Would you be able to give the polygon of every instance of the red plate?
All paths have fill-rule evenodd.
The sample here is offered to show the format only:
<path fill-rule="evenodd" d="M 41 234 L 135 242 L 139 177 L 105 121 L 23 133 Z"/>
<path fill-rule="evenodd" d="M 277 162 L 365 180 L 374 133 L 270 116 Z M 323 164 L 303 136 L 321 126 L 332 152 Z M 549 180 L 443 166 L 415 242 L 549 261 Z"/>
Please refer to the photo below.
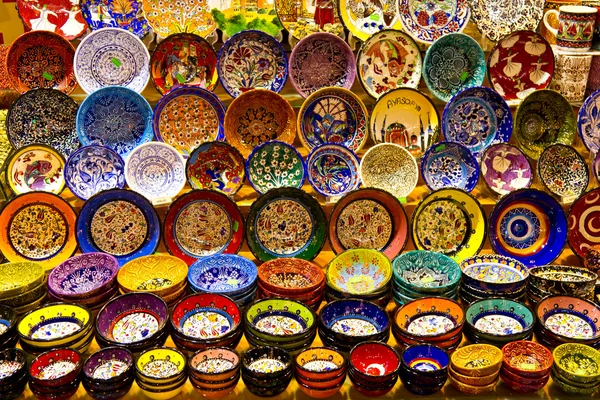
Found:
<path fill-rule="evenodd" d="M 73 5 L 73 0 L 17 0 L 16 7 L 21 18 L 26 26 L 33 31 L 47 31 L 52 32 L 64 37 L 68 40 L 72 40 L 80 36 L 86 31 L 88 26 L 83 17 L 81 11 L 78 0 Z"/>
<path fill-rule="evenodd" d="M 568 242 L 574 253 L 583 259 L 589 248 L 600 243 L 600 188 L 596 188 L 586 193 L 574 202 L 570 209 L 568 217 Z"/>

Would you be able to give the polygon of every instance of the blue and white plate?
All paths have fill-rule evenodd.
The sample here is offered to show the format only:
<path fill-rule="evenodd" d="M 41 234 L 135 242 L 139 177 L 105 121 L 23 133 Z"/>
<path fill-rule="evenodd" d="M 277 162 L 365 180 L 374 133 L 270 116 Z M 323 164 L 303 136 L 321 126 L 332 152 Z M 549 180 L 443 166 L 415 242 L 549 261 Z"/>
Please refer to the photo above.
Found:
<path fill-rule="evenodd" d="M 81 0 L 80 5 L 82 14 L 89 27 L 93 30 L 97 30 L 110 27 L 123 29 L 128 31 L 140 38 L 144 37 L 151 29 L 142 12 L 142 0 L 129 0 L 125 1 L 113 0 Z"/>
<path fill-rule="evenodd" d="M 71 192 L 82 200 L 86 200 L 99 192 L 110 189 L 121 188 L 125 187 L 125 173 L 124 175 L 125 164 L 122 158 L 113 150 L 107 147 L 96 145 L 91 145 L 83 147 L 72 153 L 66 163 L 64 173 L 66 183 Z"/>
<path fill-rule="evenodd" d="M 112 86 L 100 89 L 88 96 L 82 103 L 77 113 L 76 126 L 80 142 L 85 146 L 92 144 L 99 144 L 111 148 L 124 158 L 128 156 L 134 148 L 153 139 L 152 120 L 152 109 L 148 102 L 139 94 L 130 89 Z"/>
<path fill-rule="evenodd" d="M 252 290 L 256 282 L 258 274 L 257 266 L 250 260 L 242 256 L 230 254 L 218 254 L 199 259 L 190 266 L 188 273 L 188 281 L 193 289 L 200 292 L 221 293 L 225 293 L 229 295 L 237 295 Z"/>
<path fill-rule="evenodd" d="M 427 187 L 432 190 L 452 187 L 462 189 L 470 193 L 477 185 L 479 174 L 479 169 L 477 161 L 471 152 L 464 146 L 458 143 L 448 142 L 442 142 L 430 147 L 424 155 L 421 161 L 421 173 Z"/>
<path fill-rule="evenodd" d="M 579 110 L 577 124 L 578 122 L 578 131 L 584 145 L 592 154 L 596 154 L 600 148 L 600 90 L 597 90 L 589 96 Z"/>
<path fill-rule="evenodd" d="M 349 192 L 358 188 L 360 184 L 360 173 L 359 175 L 360 162 L 357 156 L 350 150 L 343 146 L 335 144 L 325 144 L 314 148 L 307 158 L 306 161 L 309 182 L 316 191 L 326 197 L 341 196 Z"/>

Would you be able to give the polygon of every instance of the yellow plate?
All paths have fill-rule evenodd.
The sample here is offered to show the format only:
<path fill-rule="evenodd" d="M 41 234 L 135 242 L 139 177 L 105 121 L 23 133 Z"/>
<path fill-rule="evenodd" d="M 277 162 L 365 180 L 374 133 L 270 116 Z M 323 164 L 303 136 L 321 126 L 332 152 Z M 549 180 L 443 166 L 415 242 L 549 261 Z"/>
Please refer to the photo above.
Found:
<path fill-rule="evenodd" d="M 32 262 L 14 262 L 10 263 L 0 264 L 0 299 L 4 299 L 28 292 L 45 280 L 45 272 L 43 267 L 39 264 Z"/>
<path fill-rule="evenodd" d="M 175 291 L 185 284 L 188 271 L 188 266 L 184 261 L 176 257 L 168 255 L 149 255 L 127 262 L 119 271 L 117 277 L 118 283 L 124 292 L 142 292 L 153 293 L 159 296 L 167 296 Z"/>
<path fill-rule="evenodd" d="M 33 144 L 21 148 L 14 153 L 7 161 L 6 172 L 6 180 L 11 190 L 16 194 L 20 194 L 35 191 L 39 191 L 50 192 L 56 194 L 60 194 L 63 190 L 65 186 L 65 180 L 63 172 L 65 167 L 65 160 L 62 155 L 51 147 L 39 144 Z"/>
<path fill-rule="evenodd" d="M 362 3 L 357 1 L 340 0 L 338 8 L 343 25 L 352 33 L 352 35 L 362 41 L 366 40 L 373 34 L 382 29 L 392 29 L 401 30 L 402 28 L 397 2 L 384 2 L 376 3 L 372 1 Z M 359 15 L 360 11 L 364 14 Z"/>
<path fill-rule="evenodd" d="M 21 338 L 36 346 L 40 343 L 46 343 L 50 342 L 54 345 L 58 345 L 70 342 L 77 337 L 87 331 L 88 325 L 91 324 L 91 313 L 86 309 L 76 305 L 63 303 L 56 303 L 47 305 L 35 310 L 24 316 L 18 324 L 17 330 Z M 42 338 L 35 339 L 31 337 L 31 332 L 34 327 L 44 321 L 48 321 L 61 316 L 73 318 L 81 322 L 81 328 L 74 331 L 69 335 L 61 337 L 52 337 L 41 339 Z"/>

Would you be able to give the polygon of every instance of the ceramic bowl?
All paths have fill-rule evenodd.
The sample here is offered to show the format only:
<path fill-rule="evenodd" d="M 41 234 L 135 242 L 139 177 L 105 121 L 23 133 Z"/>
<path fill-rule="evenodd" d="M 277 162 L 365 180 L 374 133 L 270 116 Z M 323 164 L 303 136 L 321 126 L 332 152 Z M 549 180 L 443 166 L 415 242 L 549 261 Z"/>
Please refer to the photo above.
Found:
<path fill-rule="evenodd" d="M 586 160 L 574 148 L 569 145 L 559 144 L 552 144 L 543 150 L 539 158 L 537 165 L 538 175 L 544 186 L 547 191 L 561 198 L 563 202 L 569 203 L 581 196 L 588 187 L 589 179 L 589 173 Z M 569 165 L 568 169 L 560 168 L 564 165 Z"/>
<path fill-rule="evenodd" d="M 487 343 L 495 345 L 502 345 L 522 338 L 529 335 L 533 330 L 535 320 L 533 311 L 525 305 L 518 302 L 507 299 L 499 298 L 490 298 L 490 299 L 479 301 L 471 304 L 466 311 L 466 321 L 465 330 L 474 332 L 483 341 L 477 343 Z"/>
<path fill-rule="evenodd" d="M 15 348 L 0 350 L 0 364 L 3 368 L 3 372 L 0 376 L 0 394 L 12 388 L 10 386 L 14 385 L 16 381 L 22 379 L 22 377 L 27 375 L 27 355 L 22 350 Z"/>
<path fill-rule="evenodd" d="M 498 255 L 480 255 L 463 260 L 460 264 L 462 272 L 462 281 L 469 286 L 482 291 L 488 291 L 492 293 L 509 293 L 513 291 L 521 289 L 527 282 L 530 272 L 528 268 L 518 261 L 512 258 Z"/>
<path fill-rule="evenodd" d="M 188 280 L 191 286 L 197 291 L 224 294 L 233 297 L 239 295 L 244 294 L 253 289 L 256 283 L 258 272 L 256 265 L 250 260 L 241 256 L 230 254 L 219 254 L 199 259 L 189 267 L 188 276 Z"/>
<path fill-rule="evenodd" d="M 502 354 L 501 350 L 494 346 L 485 344 L 475 344 L 462 347 L 453 353 L 451 357 L 452 368 L 458 373 L 469 376 L 483 376 L 490 375 L 496 372 L 500 369 L 502 362 Z"/>
<path fill-rule="evenodd" d="M 600 385 L 600 353 L 595 349 L 589 346 L 573 343 L 565 343 L 555 348 L 553 352 L 554 364 L 557 373 L 569 380 L 579 383 L 585 384 L 594 382 Z"/>
<path fill-rule="evenodd" d="M 221 347 L 212 347 L 197 352 L 188 360 L 188 369 L 191 377 L 204 382 L 216 382 L 225 381 L 239 374 L 241 365 L 240 356 L 235 350 Z"/>
<path fill-rule="evenodd" d="M 346 295 L 341 295 L 340 292 L 333 291 L 330 287 L 326 286 L 324 293 L 324 298 L 326 302 L 331 302 L 339 300 L 353 299 L 357 299 L 366 300 L 380 307 L 385 308 L 389 302 L 390 298 L 390 290 L 388 285 L 387 289 L 383 292 L 376 295 L 378 296 L 368 296 Z"/>
<path fill-rule="evenodd" d="M 553 364 L 553 358 L 552 354 L 547 348 L 540 344 L 530 341 L 517 341 L 507 344 L 502 348 L 503 358 L 503 368 L 517 375 L 527 378 L 537 379 L 547 375 Z"/>
<path fill-rule="evenodd" d="M 427 297 L 410 302 L 397 309 L 394 315 L 393 322 L 393 327 L 406 336 L 411 339 L 424 340 L 424 341 L 449 339 L 461 332 L 465 321 L 465 313 L 460 305 L 455 301 L 448 299 L 436 297 Z"/>
<path fill-rule="evenodd" d="M 132 380 L 134 375 L 133 360 L 133 354 L 127 349 L 120 347 L 108 347 L 100 350 L 89 356 L 83 365 L 83 380 L 96 385 L 94 389 L 107 391 L 114 387 L 119 387 L 124 382 Z"/>
<path fill-rule="evenodd" d="M 307 177 L 310 184 L 315 191 L 325 197 L 333 197 L 342 196 L 357 189 L 361 184 L 359 173 L 360 160 L 355 153 L 352 149 L 345 147 L 346 143 L 339 144 L 331 143 L 324 143 L 314 147 L 306 159 Z M 311 101 L 312 96 L 305 101 Z"/>
<path fill-rule="evenodd" d="M 40 285 L 35 287 L 30 290 L 26 292 L 13 297 L 2 299 L 0 300 L 0 304 L 12 307 L 17 309 L 26 305 L 45 296 L 48 292 L 46 279 L 44 279 Z"/>
<path fill-rule="evenodd" d="M 94 313 L 94 309 L 105 304 L 109 300 L 113 297 L 119 292 L 118 287 L 116 284 L 116 280 L 113 280 L 113 283 L 107 287 L 104 287 L 105 291 L 91 297 L 84 298 L 80 299 L 71 299 L 62 297 L 55 295 L 52 291 L 48 291 L 48 297 L 49 301 L 56 302 L 71 302 L 75 304 L 83 305 L 89 307 L 93 314 Z"/>
<path fill-rule="evenodd" d="M 398 283 L 412 290 L 425 293 L 438 293 L 446 291 L 455 286 L 459 283 L 461 275 L 461 270 L 458 264 L 449 257 L 439 253 L 423 250 L 414 250 L 402 254 L 394 259 L 392 264 L 394 276 Z"/>
<path fill-rule="evenodd" d="M 133 379 L 131 382 L 124 386 L 120 388 L 112 390 L 107 392 L 91 388 L 87 382 L 82 380 L 82 385 L 85 389 L 87 394 L 92 398 L 96 400 L 117 400 L 122 398 L 129 393 L 133 384 Z"/>
<path fill-rule="evenodd" d="M 326 275 L 326 279 L 327 285 L 340 292 L 356 295 L 366 294 L 377 292 L 386 286 L 392 277 L 392 271 L 391 264 L 385 255 L 375 250 L 367 249 L 350 249 L 336 256 L 328 265 Z"/>
<path fill-rule="evenodd" d="M 450 360 L 447 352 L 438 346 L 430 345 L 417 345 L 407 347 L 402 354 L 401 359 L 401 368 L 414 374 L 422 375 L 423 377 L 434 378 L 445 378 L 448 372 L 448 368 L 450 364 Z"/>
<path fill-rule="evenodd" d="M 455 336 L 449 338 L 441 339 L 429 338 L 425 338 L 415 339 L 407 336 L 403 333 L 399 331 L 396 327 L 392 327 L 392 333 L 398 345 L 402 350 L 409 346 L 422 345 L 434 345 L 439 347 L 450 353 L 456 349 L 463 341 L 463 336 L 462 332 L 458 332 Z"/>
<path fill-rule="evenodd" d="M 575 342 L 587 344 L 597 343 L 600 336 L 600 307 L 594 303 L 583 299 L 569 296 L 553 296 L 545 298 L 538 303 L 535 311 L 537 323 L 544 332 L 549 336 L 561 342 Z"/>
<path fill-rule="evenodd" d="M 521 386 L 521 385 L 525 387 L 516 390 L 522 390 L 524 391 L 529 390 L 534 387 L 540 386 L 540 384 L 542 388 L 548 381 L 550 376 L 549 372 L 541 378 L 526 378 L 516 374 L 505 368 L 503 363 L 503 367 L 501 370 L 500 376 L 504 382 L 508 386 L 517 388 Z"/>
<path fill-rule="evenodd" d="M 295 378 L 297 382 L 305 385 L 312 388 L 319 389 L 325 389 L 337 386 L 345 381 L 346 377 L 346 370 L 344 369 L 338 373 L 335 377 L 328 379 L 320 380 L 322 379 L 313 380 L 315 379 L 308 379 L 298 375 L 299 374 L 295 374 Z"/>
<path fill-rule="evenodd" d="M 231 383 L 230 386 L 218 389 L 208 389 L 199 385 L 195 383 L 195 380 L 190 377 L 190 381 L 192 386 L 202 397 L 210 399 L 216 399 L 225 397 L 229 394 L 234 391 L 238 384 L 239 378 Z"/>
<path fill-rule="evenodd" d="M 244 323 L 246 331 L 268 342 L 292 342 L 305 337 L 309 335 L 315 331 L 317 327 L 317 320 L 314 311 L 300 302 L 284 299 L 264 299 L 255 301 L 248 306 L 244 313 Z"/>
<path fill-rule="evenodd" d="M 426 185 L 429 189 L 433 191 L 445 188 L 456 188 L 464 190 L 466 192 L 471 192 L 477 184 L 479 176 L 479 166 L 477 160 L 468 148 L 459 143 L 444 141 L 431 146 L 422 157 L 420 166 L 421 174 Z"/>
<path fill-rule="evenodd" d="M 159 347 L 142 352 L 135 362 L 135 368 L 136 380 L 155 389 L 175 389 L 169 386 L 177 386 L 181 380 L 187 378 L 187 360 L 184 354 L 175 349 L 166 347 Z"/>
<path fill-rule="evenodd" d="M 463 393 L 473 395 L 479 395 L 483 394 L 488 393 L 494 390 L 499 380 L 499 378 L 487 385 L 483 386 L 477 386 L 471 385 L 461 382 L 455 378 L 451 375 L 448 376 L 450 382 L 455 389 Z"/>
<path fill-rule="evenodd" d="M 595 292 L 595 285 L 598 278 L 597 274 L 587 269 L 560 265 L 549 265 L 531 268 L 528 285 L 538 290 L 542 293 L 552 295 L 564 295 L 589 298 Z"/>
<path fill-rule="evenodd" d="M 448 370 L 450 375 L 455 379 L 463 383 L 474 386 L 486 386 L 494 382 L 497 382 L 498 377 L 500 373 L 500 370 L 490 375 L 478 377 L 469 376 L 461 374 L 457 372 L 450 366 Z"/>
<path fill-rule="evenodd" d="M 96 296 L 104 292 L 113 285 L 116 276 L 119 269 L 118 261 L 113 256 L 103 253 L 88 253 L 73 257 L 62 263 L 51 271 L 48 280 L 48 287 L 52 294 L 58 297 L 75 301 Z"/>
<path fill-rule="evenodd" d="M 307 305 L 311 305 L 315 303 L 315 299 L 320 301 L 322 299 L 325 287 L 325 281 L 322 281 L 320 285 L 312 291 L 304 294 L 294 295 L 289 295 L 273 292 L 268 289 L 264 287 L 259 282 L 258 287 L 258 293 L 260 298 L 283 297 L 299 301 Z M 291 284 L 295 284 L 298 280 L 286 275 L 286 281 L 288 277 L 294 279 Z M 279 278 L 275 278 L 280 282 Z M 279 260 L 286 260 L 284 259 L 276 259 Z"/>
<path fill-rule="evenodd" d="M 569 382 L 556 373 L 554 367 L 551 373 L 553 383 L 561 390 L 566 393 L 581 396 L 587 395 L 588 396 L 595 394 L 599 389 L 598 385 L 584 387 L 580 385 L 576 385 L 571 382 Z"/>
<path fill-rule="evenodd" d="M 325 280 L 325 275 L 319 266 L 312 262 L 296 258 L 282 258 L 268 261 L 262 264 L 258 269 L 258 284 L 263 286 L 266 290 L 283 295 L 286 297 L 294 297 L 312 292 L 322 286 Z"/>
<path fill-rule="evenodd" d="M 324 381 L 332 379 L 346 371 L 347 365 L 346 360 L 342 354 L 332 348 L 320 347 L 314 347 L 306 350 L 298 354 L 294 359 L 295 370 L 296 376 L 308 380 L 319 380 Z"/>
<path fill-rule="evenodd" d="M 323 388 L 317 388 L 301 382 L 302 381 L 297 381 L 297 385 L 302 392 L 309 397 L 319 399 L 323 399 L 331 397 L 338 393 L 344 384 L 344 380 L 335 385 L 331 387 Z"/>
<path fill-rule="evenodd" d="M 400 365 L 400 357 L 396 351 L 390 346 L 384 343 L 378 342 L 370 342 L 366 341 L 356 345 L 351 351 L 348 359 L 349 369 L 353 371 L 356 375 L 365 381 L 375 383 L 385 383 L 397 376 Z"/>
<path fill-rule="evenodd" d="M 70 383 L 63 386 L 59 389 L 52 390 L 47 388 L 40 387 L 29 381 L 29 388 L 32 393 L 37 399 L 42 400 L 66 400 L 74 396 L 78 390 L 80 382 L 79 380 L 75 380 Z"/>
<path fill-rule="evenodd" d="M 170 294 L 184 286 L 186 282 L 186 278 L 188 271 L 188 267 L 185 262 L 174 256 L 156 254 L 137 258 L 128 262 L 122 266 L 117 275 L 117 280 L 120 287 L 124 292 L 142 292 L 153 293 L 162 297 Z"/>
<path fill-rule="evenodd" d="M 178 349 L 184 353 L 189 357 L 192 357 L 195 352 L 201 350 L 213 347 L 225 347 L 233 349 L 237 347 L 243 336 L 243 329 L 240 328 L 236 331 L 231 333 L 230 335 L 211 340 L 212 339 L 200 340 L 195 340 L 188 337 L 183 337 L 175 330 L 171 332 L 171 338 Z"/>
<path fill-rule="evenodd" d="M 138 382 L 138 386 L 143 394 L 147 397 L 153 400 L 166 400 L 175 397 L 180 394 L 187 380 L 188 379 L 183 379 L 177 384 L 179 385 L 174 385 L 166 389 L 161 389 L 151 388 L 144 385 Z"/>
<path fill-rule="evenodd" d="M 47 387 L 58 388 L 71 382 L 79 375 L 83 367 L 83 361 L 80 353 L 71 349 L 54 349 L 39 355 L 33 360 L 29 368 L 29 376 L 32 383 L 41 387 Z"/>
<path fill-rule="evenodd" d="M 352 384 L 353 388 L 359 393 L 368 398 L 380 397 L 385 395 L 391 391 L 395 386 L 397 382 L 398 378 L 397 376 L 392 379 L 384 384 L 372 384 L 366 383 L 359 378 L 349 369 L 348 376 Z"/>
<path fill-rule="evenodd" d="M 197 377 L 191 376 L 189 377 L 191 382 L 197 387 L 199 388 L 211 390 L 219 390 L 231 387 L 233 383 L 238 383 L 241 376 L 241 374 L 238 368 L 237 373 L 233 374 L 230 378 L 220 381 L 205 381 L 195 378 Z"/>
<path fill-rule="evenodd" d="M 253 348 L 245 352 L 242 357 L 242 375 L 259 381 L 267 379 L 272 380 L 276 380 L 282 376 L 291 375 L 292 367 L 292 359 L 287 351 L 274 347 L 265 346 Z"/>
<path fill-rule="evenodd" d="M 0 264 L 0 299 L 13 297 L 26 292 L 40 285 L 45 278 L 45 269 L 40 265 L 33 262 L 13 262 L 9 263 Z"/>

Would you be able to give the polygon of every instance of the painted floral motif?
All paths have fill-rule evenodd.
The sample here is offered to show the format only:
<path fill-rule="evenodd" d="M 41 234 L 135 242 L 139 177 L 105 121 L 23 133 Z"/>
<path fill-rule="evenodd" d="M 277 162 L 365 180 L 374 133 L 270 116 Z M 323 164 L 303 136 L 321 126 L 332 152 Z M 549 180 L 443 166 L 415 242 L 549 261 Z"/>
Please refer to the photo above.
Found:
<path fill-rule="evenodd" d="M 229 255 L 222 255 L 205 258 L 200 258 L 195 267 L 190 269 L 189 281 L 196 287 L 208 292 L 230 292 L 248 286 L 256 279 L 257 273 L 256 265 L 251 261 L 239 256 Z"/>
<path fill-rule="evenodd" d="M 100 287 L 114 277 L 114 271 L 101 265 L 92 265 L 87 267 L 76 270 L 66 276 L 60 281 L 59 286 L 64 292 L 75 294 L 87 293 L 89 291 Z"/>
<path fill-rule="evenodd" d="M 68 374 L 75 369 L 77 365 L 73 361 L 67 360 L 62 360 L 60 361 L 52 362 L 45 366 L 37 373 L 36 378 L 44 380 L 53 380 L 59 378 Z"/>
<path fill-rule="evenodd" d="M 409 195 L 417 185 L 419 173 L 416 161 L 412 154 L 401 146 L 393 143 L 381 143 L 368 150 L 361 160 L 360 169 L 360 173 L 362 182 L 365 187 L 372 187 L 384 190 L 399 198 L 405 197 Z"/>
<path fill-rule="evenodd" d="M 400 17 L 404 30 L 410 34 L 418 41 L 430 44 L 439 38 L 448 34 L 462 31 L 468 22 L 470 15 L 467 0 L 454 0 L 450 1 L 440 0 L 399 0 L 399 7 Z"/>
<path fill-rule="evenodd" d="M 285 369 L 285 365 L 282 361 L 273 359 L 264 358 L 251 362 L 248 367 L 252 371 L 260 373 L 271 373 L 279 371 Z"/>
<path fill-rule="evenodd" d="M 449 255 L 455 254 L 468 242 L 471 232 L 470 219 L 465 209 L 456 201 L 449 199 L 441 199 L 427 204 L 418 215 L 414 222 L 416 226 L 417 237 L 416 238 L 424 249 L 438 252 Z"/>
<path fill-rule="evenodd" d="M 222 358 L 208 358 L 199 362 L 195 367 L 196 370 L 204 373 L 211 374 L 215 374 L 231 370 L 236 366 L 232 361 Z"/>
<path fill-rule="evenodd" d="M 237 132 L 240 136 L 242 143 L 254 147 L 267 141 L 273 140 L 277 138 L 280 127 L 274 112 L 269 111 L 263 107 L 259 107 L 257 108 L 248 108 L 238 121 L 239 123 Z"/>
<path fill-rule="evenodd" d="M 23 364 L 15 361 L 9 360 L 2 360 L 4 361 L 0 361 L 0 379 L 3 379 L 12 376 L 17 370 L 23 366 Z"/>
<path fill-rule="evenodd" d="M 421 266 L 413 269 L 402 269 L 401 273 L 402 275 L 402 279 L 420 287 L 428 288 L 432 288 L 444 286 L 450 282 L 448 273 L 441 271 L 437 271 L 436 269 L 425 266 Z"/>
<path fill-rule="evenodd" d="M 366 320 L 357 318 L 346 318 L 336 321 L 330 328 L 332 331 L 344 334 L 350 336 L 366 336 L 376 334 L 379 332 L 376 326 L 372 323 Z"/>
<path fill-rule="evenodd" d="M 443 334 L 453 329 L 457 324 L 445 315 L 435 314 L 426 314 L 418 317 L 409 322 L 406 329 L 411 334 L 419 336 L 435 336 Z"/>
<path fill-rule="evenodd" d="M 51 206 L 43 204 L 32 204 L 21 209 L 14 215 L 9 227 L 8 232 L 10 243 L 17 253 L 30 260 L 42 260 L 50 258 L 61 251 L 67 240 L 68 230 L 67 222 L 64 215 L 57 209 Z"/>
<path fill-rule="evenodd" d="M 338 7 L 337 2 L 330 0 L 304 0 L 298 2 L 294 0 L 275 0 L 275 8 L 283 26 L 294 38 L 301 39 L 310 34 L 321 31 L 329 32 L 341 36 L 343 35 L 343 27 L 338 16 Z"/>
<path fill-rule="evenodd" d="M 153 335 L 158 332 L 159 322 L 156 316 L 145 312 L 134 312 L 136 311 L 124 315 L 114 322 L 111 333 L 114 340 L 119 343 L 134 343 L 145 339 Z"/>
<path fill-rule="evenodd" d="M 307 370 L 317 372 L 325 372 L 334 370 L 338 369 L 338 365 L 331 361 L 323 360 L 311 360 L 301 366 Z"/>
<path fill-rule="evenodd" d="M 180 328 L 183 334 L 189 337 L 204 339 L 216 338 L 224 335 L 232 329 L 231 323 L 225 316 L 220 313 L 206 310 L 200 310 L 195 312 L 184 320 Z"/>
<path fill-rule="evenodd" d="M 132 253 L 139 249 L 145 242 L 148 235 L 148 225 L 144 214 L 141 209 L 132 203 L 122 200 L 115 200 L 101 205 L 97 211 L 93 215 L 90 228 L 90 235 L 95 245 L 102 251 L 114 255 L 127 255 Z"/>
<path fill-rule="evenodd" d="M 184 2 L 168 2 L 166 3 L 161 0 L 142 1 L 142 10 L 150 26 L 155 33 L 162 37 L 166 37 L 175 33 L 185 32 L 192 33 L 205 37 L 211 33 L 216 29 L 216 24 L 211 15 L 208 0 L 191 0 Z"/>
<path fill-rule="evenodd" d="M 586 190 L 588 183 L 588 172 L 585 160 L 572 147 L 563 145 L 551 145 L 541 155 L 538 162 L 538 168 L 540 177 L 550 192 L 564 198 L 575 198 L 580 196 Z"/>
<path fill-rule="evenodd" d="M 194 257 L 199 257 L 212 255 L 221 252 L 229 244 L 232 234 L 232 222 L 229 215 L 224 208 L 214 202 L 198 200 L 189 204 L 182 209 L 176 218 L 174 226 L 174 236 L 179 246 L 186 252 Z"/>
<path fill-rule="evenodd" d="M 271 189 L 282 187 L 292 187 L 301 188 L 305 177 L 304 163 L 302 157 L 294 147 L 282 142 L 267 142 L 255 149 L 249 157 L 246 166 L 246 172 L 249 181 L 256 191 L 261 194 L 266 192 Z"/>
<path fill-rule="evenodd" d="M 580 353 L 575 353 L 573 354 L 568 354 L 560 358 L 558 361 L 561 367 L 566 370 L 575 374 L 582 375 L 597 375 L 600 369 L 594 358 L 584 354 Z"/>
<path fill-rule="evenodd" d="M 167 355 L 166 359 L 153 360 L 145 364 L 142 369 L 143 374 L 150 377 L 157 378 L 167 378 L 175 375 L 179 373 L 179 368 L 177 364 L 171 361 Z"/>
<path fill-rule="evenodd" d="M 483 155 L 481 163 L 481 170 L 483 177 L 491 190 L 501 195 L 507 194 L 518 189 L 529 187 L 533 178 L 533 174 L 531 166 L 525 155 L 516 147 L 506 144 L 498 144 L 489 148 Z"/>
<path fill-rule="evenodd" d="M 92 377 L 98 380 L 107 380 L 119 376 L 128 369 L 128 364 L 122 361 L 114 359 L 116 360 L 108 360 L 99 365 L 93 372 Z"/>
<path fill-rule="evenodd" d="M 33 328 L 30 333 L 30 339 L 41 339 L 45 340 L 56 339 L 71 335 L 73 333 L 79 331 L 82 327 L 80 322 L 62 321 L 58 322 L 53 322 L 40 324 Z"/>
<path fill-rule="evenodd" d="M 302 275 L 295 273 L 276 273 L 272 274 L 268 277 L 267 281 L 273 285 L 283 288 L 306 288 L 312 286 L 313 283 L 312 280 Z"/>
<path fill-rule="evenodd" d="M 592 339 L 595 335 L 595 331 L 588 320 L 584 319 L 582 316 L 569 312 L 556 312 L 545 318 L 544 325 L 545 327 L 554 333 L 570 338 L 577 339 Z"/>
<path fill-rule="evenodd" d="M 45 191 L 59 194 L 63 189 L 65 182 L 63 172 L 65 164 L 61 156 L 52 150 L 33 145 L 14 157 L 10 160 L 8 165 L 10 178 L 9 183 L 12 189 L 18 194 L 34 191 Z"/>
<path fill-rule="evenodd" d="M 173 285 L 173 281 L 169 279 L 165 278 L 157 278 L 155 277 L 139 284 L 136 289 L 140 291 L 151 291 L 160 289 L 168 287 Z"/>
<path fill-rule="evenodd" d="M 218 142 L 212 142 L 201 145 L 191 154 L 186 166 L 186 175 L 191 187 L 195 189 L 210 189 L 219 191 L 227 195 L 233 195 L 240 189 L 243 184 L 245 176 L 244 159 L 242 155 L 232 146 L 226 143 Z"/>
<path fill-rule="evenodd" d="M 580 102 L 587 98 L 585 96 L 585 91 L 590 72 L 593 55 L 589 54 L 580 55 L 560 54 L 555 55 L 555 71 L 549 88 L 562 94 L 569 102 Z"/>
<path fill-rule="evenodd" d="M 344 252 L 338 255 L 329 265 L 327 269 L 327 280 L 337 289 L 348 293 L 367 294 L 385 286 L 391 276 L 391 272 L 389 268 L 389 260 L 379 252 L 365 249 L 358 249 Z"/>
<path fill-rule="evenodd" d="M 477 319 L 474 325 L 477 330 L 496 335 L 510 335 L 521 332 L 523 331 L 523 327 L 519 320 L 511 316 L 498 314 L 492 314 L 488 315 L 485 315 Z"/>
<path fill-rule="evenodd" d="M 150 28 L 141 10 L 141 1 L 135 0 L 85 0 L 80 3 L 83 16 L 85 20 L 92 30 L 111 27 L 125 29 L 140 38 L 144 37 L 150 30 Z"/>
<path fill-rule="evenodd" d="M 494 283 L 509 283 L 518 282 L 524 280 L 525 278 L 524 274 L 516 269 L 508 266 L 490 263 L 482 264 L 468 266 L 463 269 L 463 273 L 474 279 L 485 282 Z"/>
<path fill-rule="evenodd" d="M 4 165 L 5 161 L 13 150 L 7 134 L 6 119 L 8 110 L 0 110 L 0 161 L 1 165 Z M 0 89 L 2 86 L 2 74 L 0 70 Z M 3 55 L 1 51 L 2 49 L 0 46 L 0 59 Z"/>
<path fill-rule="evenodd" d="M 534 31 L 542 19 L 544 11 L 544 0 L 532 0 L 525 2 L 518 0 L 499 0 L 492 2 L 485 0 L 469 0 L 469 5 L 471 12 L 471 18 L 476 24 L 478 29 L 490 40 L 496 42 L 505 36 L 513 32 L 521 30 Z"/>
<path fill-rule="evenodd" d="M 297 334 L 302 332 L 304 328 L 297 320 L 283 315 L 270 315 L 259 319 L 255 324 L 256 329 L 262 332 L 272 335 L 284 335 Z"/>
<path fill-rule="evenodd" d="M 343 247 L 347 249 L 356 248 L 366 248 L 370 249 L 381 250 L 387 245 L 391 238 L 392 232 L 392 218 L 387 209 L 376 201 L 366 199 L 353 201 L 342 210 L 336 224 L 336 234 Z"/>
<path fill-rule="evenodd" d="M 421 163 L 421 171 L 426 184 L 431 190 L 435 190 L 450 187 L 459 188 L 469 192 L 473 190 L 477 184 L 479 173 L 477 161 L 468 149 L 458 143 L 444 142 L 432 147 L 424 154 Z"/>
<path fill-rule="evenodd" d="M 355 154 L 350 150 L 342 146 L 336 145 L 326 144 L 315 148 L 310 154 L 307 159 L 307 168 L 309 181 L 315 190 L 321 194 L 327 196 L 340 196 L 353 190 L 357 189 L 360 184 L 359 167 L 359 161 Z"/>

